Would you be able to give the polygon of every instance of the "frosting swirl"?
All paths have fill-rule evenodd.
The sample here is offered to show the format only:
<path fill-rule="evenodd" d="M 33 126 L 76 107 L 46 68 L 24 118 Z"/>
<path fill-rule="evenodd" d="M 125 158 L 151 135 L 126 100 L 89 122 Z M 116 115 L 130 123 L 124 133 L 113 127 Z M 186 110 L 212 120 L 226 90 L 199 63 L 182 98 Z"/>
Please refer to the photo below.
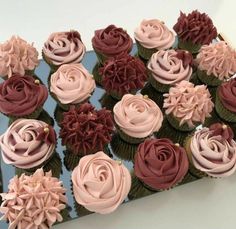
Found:
<path fill-rule="evenodd" d="M 95 50 L 101 53 L 107 57 L 114 57 L 119 55 L 127 54 L 131 51 L 133 43 L 133 42 L 131 38 L 126 31 L 121 28 L 119 28 L 114 25 L 110 25 L 104 29 L 96 30 L 92 39 L 92 45 Z"/>
<path fill-rule="evenodd" d="M 190 147 L 192 154 L 192 161 L 194 166 L 201 171 L 204 172 L 210 176 L 215 177 L 226 177 L 234 173 L 236 169 L 236 143 L 233 139 L 229 140 L 224 139 L 221 135 L 214 135 L 212 130 L 211 132 L 208 128 L 204 128 L 201 130 L 196 131 L 194 135 L 191 139 Z"/>
<path fill-rule="evenodd" d="M 86 49 L 83 43 L 82 42 L 80 34 L 76 31 L 72 31 L 68 32 L 60 32 L 52 33 L 44 44 L 43 51 L 44 56 L 54 65 L 58 66 L 63 64 L 74 63 L 80 63 L 82 60 L 84 56 Z"/>
<path fill-rule="evenodd" d="M 30 70 L 30 71 L 35 69 L 35 68 L 39 63 L 37 50 L 33 47 L 33 43 L 31 44 L 27 43 L 26 41 L 21 38 L 17 36 L 12 36 L 9 40 L 2 44 L 0 44 L 0 76 L 6 76 L 10 77 L 14 74 L 16 74 L 25 75 L 25 71 Z"/>
<path fill-rule="evenodd" d="M 55 142 L 51 141 L 46 141 L 46 139 L 38 138 L 41 133 L 41 129 L 48 128 L 48 124 L 42 121 L 31 119 L 18 119 L 12 123 L 8 128 L 5 133 L 0 136 L 0 144 L 3 161 L 7 164 L 13 165 L 18 168 L 27 169 L 34 168 L 41 165 L 42 163 L 46 161 L 51 157 L 54 152 L 55 146 Z M 55 131 L 53 131 L 54 137 L 55 135 Z"/>
<path fill-rule="evenodd" d="M 153 49 L 154 48 L 158 50 L 162 50 L 171 48 L 175 41 L 175 36 L 174 32 L 168 29 L 166 25 L 162 22 L 156 19 L 153 19 L 149 20 L 143 20 L 138 28 L 135 29 L 134 36 L 137 41 L 144 47 L 149 49 Z"/>
<path fill-rule="evenodd" d="M 210 117 L 210 114 L 213 109 L 214 105 L 211 100 L 211 96 L 206 86 L 204 85 L 198 85 L 194 87 L 194 84 L 184 80 L 174 86 L 170 88 L 169 93 L 164 94 L 164 103 L 163 108 L 167 108 L 165 112 L 167 115 L 172 114 L 176 118 L 180 120 L 180 126 L 187 122 L 189 127 L 193 127 L 200 122 L 200 123 L 204 123 L 206 117 Z"/>
<path fill-rule="evenodd" d="M 221 42 L 214 43 L 207 45 L 202 46 L 198 55 L 197 54 L 196 62 L 198 65 L 198 69 L 206 71 L 207 75 L 212 75 L 216 77 L 220 80 L 224 80 L 229 78 L 236 73 L 236 51 L 233 49 L 223 41 L 219 41 Z"/>
<path fill-rule="evenodd" d="M 145 96 L 139 94 L 135 95 L 127 94 L 122 97 L 122 100 L 115 105 L 113 109 L 114 115 L 114 119 L 116 123 L 123 132 L 132 137 L 139 138 L 143 138 L 147 137 L 160 129 L 163 119 L 163 115 L 160 109 L 155 102 Z"/>
<path fill-rule="evenodd" d="M 12 77 L 0 84 L 0 111 L 5 114 L 14 116 L 19 117 L 32 114 L 38 108 L 42 107 L 48 96 L 47 87 L 39 83 L 39 81 L 30 76 L 22 76 L 20 77 L 17 75 L 12 76 Z"/>
<path fill-rule="evenodd" d="M 135 175 L 142 181 L 149 186 L 157 190 L 161 190 L 171 188 L 183 179 L 187 172 L 189 167 L 187 155 L 184 149 L 176 144 L 176 146 L 170 139 L 161 138 L 163 139 L 148 139 L 139 145 L 136 155 L 135 154 L 134 169 Z"/>
<path fill-rule="evenodd" d="M 161 50 L 153 54 L 147 66 L 155 80 L 162 84 L 169 85 L 173 85 L 183 80 L 189 80 L 192 73 L 192 68 L 189 63 L 188 65 L 187 63 L 186 65 L 187 61 L 178 57 L 178 52 L 172 49 L 173 50 Z M 190 60 L 191 59 L 191 55 L 190 53 L 186 51 L 189 55 Z"/>
<path fill-rule="evenodd" d="M 50 84 L 50 91 L 54 94 L 55 94 L 59 101 L 63 104 L 76 104 L 80 103 L 84 101 L 90 97 L 95 88 L 95 82 L 92 75 L 84 68 L 82 64 L 67 64 L 60 66 L 57 71 L 53 74 L 51 75 Z"/>
<path fill-rule="evenodd" d="M 95 154 L 82 157 L 77 167 L 73 170 L 72 174 L 73 190 L 75 198 L 78 203 L 82 205 L 89 210 L 95 212 L 102 214 L 112 213 L 125 199 L 130 189 L 131 185 L 131 177 L 129 172 L 127 168 L 122 164 L 110 158 L 105 154 L 101 150 Z"/>

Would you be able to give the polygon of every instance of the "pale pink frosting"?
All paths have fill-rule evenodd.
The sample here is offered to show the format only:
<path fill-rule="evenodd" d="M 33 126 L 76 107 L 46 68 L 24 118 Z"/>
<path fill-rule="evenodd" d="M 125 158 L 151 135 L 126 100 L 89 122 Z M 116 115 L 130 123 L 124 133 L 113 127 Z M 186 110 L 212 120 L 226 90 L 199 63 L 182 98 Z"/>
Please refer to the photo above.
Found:
<path fill-rule="evenodd" d="M 128 170 L 120 161 L 116 161 L 107 156 L 104 152 L 100 151 L 95 154 L 82 157 L 77 167 L 73 170 L 72 174 L 73 190 L 75 198 L 78 203 L 86 208 L 90 211 L 95 212 L 102 214 L 110 213 L 117 209 L 118 206 L 124 201 L 128 194 L 131 186 L 131 178 L 130 174 Z"/>
<path fill-rule="evenodd" d="M 21 38 L 17 36 L 12 36 L 9 40 L 2 44 L 0 44 L 0 76 L 6 76 L 10 77 L 14 74 L 16 73 L 21 75 L 25 75 L 25 71 L 30 70 L 34 70 L 35 68 L 39 63 L 37 50 L 33 47 L 33 43 L 31 44 L 27 43 L 26 41 Z"/>
<path fill-rule="evenodd" d="M 202 46 L 198 55 L 197 56 L 196 61 L 200 70 L 202 70 L 206 71 L 207 75 L 213 75 L 216 77 L 220 80 L 224 80 L 229 78 L 236 73 L 236 51 L 224 42 L 225 41 L 219 41 L 221 42 L 214 43 L 207 45 Z"/>
<path fill-rule="evenodd" d="M 137 41 L 144 47 L 150 49 L 154 48 L 158 50 L 161 50 L 171 48 L 175 41 L 175 36 L 174 32 L 168 29 L 166 25 L 162 22 L 156 19 L 152 19 L 150 20 L 143 20 L 138 28 L 135 29 L 134 36 Z"/>
<path fill-rule="evenodd" d="M 114 115 L 114 119 L 116 123 L 123 132 L 132 137 L 139 138 L 144 138 L 149 136 L 160 129 L 163 119 L 163 115 L 160 109 L 157 104 L 146 96 L 139 94 L 135 95 L 127 94 L 122 97 L 122 100 L 115 105 L 113 109 Z"/>
<path fill-rule="evenodd" d="M 53 74 L 51 75 L 50 84 L 50 91 L 55 94 L 58 100 L 63 104 L 75 104 L 80 103 L 84 101 L 90 97 L 96 86 L 92 75 L 86 70 L 82 64 L 67 64 L 60 66 L 58 70 Z"/>
<path fill-rule="evenodd" d="M 162 84 L 168 85 L 172 85 L 179 82 L 183 80 L 189 80 L 192 73 L 192 66 L 188 65 L 184 67 L 183 62 L 180 58 L 176 57 L 177 53 L 175 50 L 171 49 L 172 50 L 161 50 L 153 54 L 147 66 L 155 80 Z"/>
<path fill-rule="evenodd" d="M 204 123 L 206 117 L 210 117 L 210 113 L 212 112 L 214 105 L 211 100 L 211 96 L 206 86 L 204 85 L 198 85 L 194 87 L 194 84 L 187 81 L 182 81 L 175 86 L 170 88 L 169 93 L 164 95 L 165 98 L 163 108 L 167 109 L 165 112 L 167 115 L 172 114 L 176 118 L 180 120 L 180 126 L 187 122 L 189 127 L 193 127 L 199 123 Z"/>
<path fill-rule="evenodd" d="M 73 63 L 80 63 L 82 60 L 84 56 L 86 49 L 80 38 L 80 35 L 76 32 L 78 35 L 70 39 L 68 38 L 68 34 L 71 34 L 75 32 L 73 31 L 69 32 L 56 32 L 51 34 L 48 39 L 45 43 L 43 49 L 43 53 L 52 63 L 53 64 L 57 66 L 64 64 Z"/>
<path fill-rule="evenodd" d="M 2 157 L 3 161 L 7 164 L 13 165 L 19 168 L 26 169 L 37 167 L 50 158 L 54 152 L 55 144 L 52 143 L 48 144 L 41 140 L 37 140 L 38 134 L 39 136 L 41 130 L 49 125 L 42 121 L 31 119 L 18 119 L 12 123 L 8 128 L 5 133 L 0 136 L 0 145 Z"/>
<path fill-rule="evenodd" d="M 203 128 L 202 130 L 198 130 L 191 139 L 191 143 L 190 146 L 192 154 L 192 161 L 194 166 L 201 171 L 204 172 L 210 176 L 215 177 L 226 177 L 233 174 L 236 169 L 236 142 L 233 140 L 228 141 L 220 135 L 212 135 L 212 131 L 207 128 Z"/>
<path fill-rule="evenodd" d="M 38 169 L 33 175 L 29 176 L 23 174 L 19 177 L 16 176 L 10 180 L 8 187 L 8 192 L 1 194 L 3 201 L 0 208 L 0 211 L 3 215 L 1 220 L 5 220 L 9 221 L 9 229 L 46 229 L 51 228 L 53 224 L 57 221 L 61 222 L 64 219 L 60 213 L 60 211 L 66 208 L 67 199 L 65 195 L 66 189 L 62 186 L 62 182 L 57 179 L 59 178 L 52 177 L 51 171 L 44 174 L 43 169 Z"/>

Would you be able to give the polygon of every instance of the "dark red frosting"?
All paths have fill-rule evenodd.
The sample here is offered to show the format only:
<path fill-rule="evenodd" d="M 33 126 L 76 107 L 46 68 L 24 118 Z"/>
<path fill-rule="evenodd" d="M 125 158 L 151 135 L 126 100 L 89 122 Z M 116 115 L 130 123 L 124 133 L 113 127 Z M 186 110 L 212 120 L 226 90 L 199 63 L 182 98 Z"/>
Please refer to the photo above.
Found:
<path fill-rule="evenodd" d="M 48 94 L 46 86 L 40 84 L 38 80 L 36 80 L 31 76 L 23 76 L 15 75 L 0 84 L 0 111 L 7 115 L 18 116 L 22 116 L 29 115 L 35 111 L 35 110 L 43 105 L 47 98 Z"/>
<path fill-rule="evenodd" d="M 212 136 L 220 136 L 224 139 L 228 141 L 230 141 L 234 138 L 234 134 L 232 130 L 228 125 L 221 123 L 216 123 L 212 124 L 209 128 L 209 129 L 212 133 Z"/>
<path fill-rule="evenodd" d="M 135 154 L 134 171 L 136 176 L 147 185 L 154 189 L 159 190 L 167 189 L 172 187 L 183 179 L 186 174 L 188 170 L 189 165 L 187 155 L 184 148 L 174 144 L 171 140 L 163 138 L 164 139 L 149 139 L 140 144 L 137 151 L 136 156 Z"/>
<path fill-rule="evenodd" d="M 130 52 L 132 48 L 133 42 L 131 38 L 126 31 L 125 31 L 121 28 L 119 28 L 114 25 L 110 25 L 104 29 L 96 30 L 95 33 L 94 37 L 92 39 L 92 44 L 94 49 L 107 57 L 113 57 L 119 55 L 125 54 Z"/>
<path fill-rule="evenodd" d="M 207 14 L 203 13 L 200 13 L 200 12 L 196 10 L 187 15 L 181 12 L 177 22 L 174 26 L 173 28 L 177 34 L 179 38 L 183 41 L 190 41 L 194 44 L 201 44 L 199 45 L 209 44 L 213 39 L 217 37 L 217 31 L 215 26 L 214 26 L 212 21 Z"/>
<path fill-rule="evenodd" d="M 191 53 L 185 50 L 176 50 L 177 54 L 176 56 L 177 58 L 182 60 L 183 66 L 183 67 L 187 67 L 188 65 L 192 66 L 193 64 L 193 57 Z"/>
<path fill-rule="evenodd" d="M 104 88 L 107 92 L 113 91 L 117 92 L 121 96 L 125 94 L 130 93 L 133 91 L 136 91 L 140 89 L 144 86 L 145 82 L 147 79 L 147 73 L 146 68 L 142 61 L 139 59 L 128 54 L 126 56 L 109 59 L 105 61 L 104 66 L 99 69 L 99 71 L 102 76 L 102 84 Z"/>
<path fill-rule="evenodd" d="M 95 153 L 96 151 L 103 150 L 105 145 L 111 141 L 111 134 L 113 133 L 114 127 L 111 112 L 105 109 L 97 110 L 89 103 L 85 103 L 78 108 L 71 106 L 70 111 L 63 113 L 63 120 L 61 123 L 60 137 L 62 138 L 62 144 L 69 146 L 73 153 L 78 154 L 81 156 L 91 153 Z"/>
<path fill-rule="evenodd" d="M 225 108 L 232 112 L 235 112 L 236 114 L 236 78 L 235 78 L 223 83 L 219 86 L 218 93 L 218 95 L 220 99 L 220 100 Z"/>
<path fill-rule="evenodd" d="M 56 144 L 56 133 L 52 126 L 47 125 L 47 126 L 43 127 L 45 128 L 42 127 L 38 129 L 38 135 L 36 139 L 37 140 L 43 141 L 47 144 L 49 145 L 54 144 Z"/>

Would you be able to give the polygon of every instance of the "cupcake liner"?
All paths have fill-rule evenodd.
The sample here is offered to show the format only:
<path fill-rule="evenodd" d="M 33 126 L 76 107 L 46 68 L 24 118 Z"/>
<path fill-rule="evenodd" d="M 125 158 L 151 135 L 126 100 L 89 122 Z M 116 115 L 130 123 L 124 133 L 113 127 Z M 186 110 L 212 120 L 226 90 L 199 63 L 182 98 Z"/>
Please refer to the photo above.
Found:
<path fill-rule="evenodd" d="M 51 74 L 55 72 L 60 66 L 60 65 L 57 66 L 52 63 L 50 59 L 45 56 L 43 52 L 42 53 L 42 57 L 44 61 L 48 64 L 51 70 L 50 74 L 51 72 Z"/>
<path fill-rule="evenodd" d="M 97 85 L 102 86 L 102 77 L 99 73 L 99 69 L 101 66 L 102 65 L 98 62 L 97 62 L 94 67 L 92 71 L 92 74 Z"/>
<path fill-rule="evenodd" d="M 59 127 L 60 125 L 60 124 L 63 120 L 63 113 L 66 111 L 64 110 L 58 105 L 56 105 L 54 112 L 54 117 Z"/>
<path fill-rule="evenodd" d="M 216 98 L 217 87 L 214 87 L 208 86 L 208 91 L 210 92 L 212 99 L 213 102 L 215 102 Z"/>
<path fill-rule="evenodd" d="M 54 119 L 49 115 L 47 111 L 43 109 L 41 113 L 40 114 L 37 119 L 43 121 L 51 126 L 54 126 Z"/>
<path fill-rule="evenodd" d="M 138 53 L 139 56 L 146 60 L 149 60 L 154 53 L 158 51 L 158 50 L 154 48 L 152 49 L 148 49 L 142 46 L 139 42 L 140 41 L 135 40 L 137 45 Z"/>
<path fill-rule="evenodd" d="M 206 71 L 203 71 L 199 69 L 197 69 L 197 73 L 196 71 L 198 79 L 203 83 L 207 85 L 216 87 L 220 85 L 223 82 L 216 77 L 217 76 L 211 75 L 207 75 Z"/>
<path fill-rule="evenodd" d="M 199 79 L 196 72 L 194 72 L 191 76 L 189 81 L 195 85 L 195 86 L 198 85 L 202 85 L 203 84 Z"/>
<path fill-rule="evenodd" d="M 169 90 L 171 86 L 172 85 L 167 85 L 159 83 L 153 76 L 151 72 L 149 72 L 149 81 L 153 88 L 157 90 L 158 92 L 165 93 L 169 92 Z"/>
<path fill-rule="evenodd" d="M 114 154 L 118 157 L 123 160 L 129 161 L 133 161 L 136 153 L 137 152 L 138 144 L 131 144 L 126 142 L 120 138 L 118 134 L 114 134 L 112 138 L 112 140 L 110 144 Z"/>
<path fill-rule="evenodd" d="M 99 101 L 101 103 L 102 107 L 104 107 L 109 110 L 113 111 L 113 108 L 118 101 L 118 100 L 113 98 L 113 97 L 106 93 L 104 94 L 103 95 Z"/>
<path fill-rule="evenodd" d="M 94 46 L 93 48 L 95 53 L 97 57 L 99 63 L 102 64 L 109 58 L 107 57 L 95 49 L 94 50 Z"/>
<path fill-rule="evenodd" d="M 62 222 L 58 222 L 53 225 L 59 224 L 63 222 L 65 222 L 71 220 L 70 214 L 69 213 L 70 207 L 67 205 L 65 209 L 61 210 L 60 213 L 63 219 L 63 221 Z"/>
<path fill-rule="evenodd" d="M 189 172 L 188 172 L 183 179 L 179 184 L 180 185 L 186 184 L 197 180 L 200 179 L 196 177 Z"/>
<path fill-rule="evenodd" d="M 70 151 L 68 150 L 66 150 L 62 153 L 64 153 L 64 162 L 65 166 L 68 171 L 73 171 L 74 169 L 78 164 L 81 158 L 81 156 L 76 155 Z"/>
<path fill-rule="evenodd" d="M 179 49 L 183 49 L 188 51 L 192 53 L 193 55 L 198 53 L 200 48 L 201 48 L 201 45 L 199 44 L 194 44 L 190 41 L 182 41 L 180 38 L 178 41 L 178 47 Z"/>
<path fill-rule="evenodd" d="M 145 59 L 141 57 L 138 53 L 138 51 L 134 56 L 140 59 L 145 65 L 146 67 L 148 60 Z"/>
<path fill-rule="evenodd" d="M 76 211 L 78 217 L 84 216 L 94 213 L 90 211 L 83 206 L 77 203 L 75 199 L 74 202 L 74 207 Z"/>

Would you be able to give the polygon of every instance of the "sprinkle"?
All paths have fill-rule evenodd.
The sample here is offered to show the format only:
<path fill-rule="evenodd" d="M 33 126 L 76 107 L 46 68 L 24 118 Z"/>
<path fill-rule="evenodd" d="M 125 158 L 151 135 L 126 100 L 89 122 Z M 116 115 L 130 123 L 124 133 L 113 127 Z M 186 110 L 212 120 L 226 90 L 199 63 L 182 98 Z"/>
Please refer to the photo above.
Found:
<path fill-rule="evenodd" d="M 34 84 L 40 84 L 40 82 L 37 78 L 34 82 L 36 83 Z"/>
<path fill-rule="evenodd" d="M 148 95 L 144 95 L 143 97 L 144 99 L 148 99 Z"/>
<path fill-rule="evenodd" d="M 122 161 L 121 160 L 117 160 L 117 163 L 120 165 L 122 165 Z"/>
<path fill-rule="evenodd" d="M 179 143 L 175 143 L 175 144 L 178 148 L 180 145 Z"/>
<path fill-rule="evenodd" d="M 224 130 L 227 129 L 227 125 L 223 124 L 222 127 Z"/>
<path fill-rule="evenodd" d="M 49 132 L 49 128 L 47 127 L 45 127 L 44 130 L 45 133 L 48 133 Z"/>

